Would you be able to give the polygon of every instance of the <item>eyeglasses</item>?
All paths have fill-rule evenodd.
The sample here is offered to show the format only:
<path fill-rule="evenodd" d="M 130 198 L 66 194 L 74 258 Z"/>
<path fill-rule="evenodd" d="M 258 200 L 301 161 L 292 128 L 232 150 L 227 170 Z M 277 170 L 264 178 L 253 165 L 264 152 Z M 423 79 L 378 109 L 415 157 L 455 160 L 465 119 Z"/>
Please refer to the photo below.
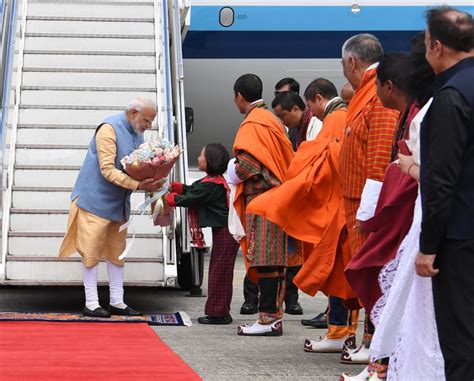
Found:
<path fill-rule="evenodd" d="M 144 117 L 141 111 L 138 111 L 140 115 L 141 115 L 143 120 L 148 124 L 152 125 L 154 118 L 153 119 L 147 118 Z"/>

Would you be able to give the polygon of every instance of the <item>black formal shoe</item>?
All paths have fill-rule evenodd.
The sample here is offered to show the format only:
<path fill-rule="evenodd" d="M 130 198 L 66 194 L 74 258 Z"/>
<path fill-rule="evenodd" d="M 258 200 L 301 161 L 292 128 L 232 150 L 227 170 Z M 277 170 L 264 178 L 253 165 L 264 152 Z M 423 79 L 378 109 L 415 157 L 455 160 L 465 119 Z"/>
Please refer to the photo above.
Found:
<path fill-rule="evenodd" d="M 296 302 L 290 305 L 286 305 L 285 312 L 286 313 L 292 315 L 303 315 L 303 310 L 299 302 L 296 301 Z"/>
<path fill-rule="evenodd" d="M 301 320 L 301 323 L 306 326 L 309 326 L 320 329 L 326 329 L 327 327 L 327 315 L 324 311 L 312 319 L 306 320 L 305 319 Z"/>
<path fill-rule="evenodd" d="M 106 310 L 99 306 L 99 307 L 93 310 L 91 310 L 85 306 L 82 312 L 84 316 L 91 317 L 107 318 L 111 317 L 111 314 Z"/>
<path fill-rule="evenodd" d="M 216 316 L 212 316 L 206 315 L 208 316 L 203 316 L 198 318 L 198 322 L 201 324 L 211 324 L 220 325 L 231 324 L 233 320 L 231 316 L 230 315 L 222 317 Z"/>
<path fill-rule="evenodd" d="M 254 314 L 258 312 L 258 308 L 257 305 L 248 302 L 244 302 L 240 310 L 240 314 L 246 315 L 250 315 Z"/>
<path fill-rule="evenodd" d="M 127 306 L 127 307 L 123 309 L 115 307 L 109 304 L 109 307 L 108 305 L 107 309 L 112 315 L 131 316 L 142 316 L 144 315 L 140 312 L 136 311 L 131 308 Z"/>

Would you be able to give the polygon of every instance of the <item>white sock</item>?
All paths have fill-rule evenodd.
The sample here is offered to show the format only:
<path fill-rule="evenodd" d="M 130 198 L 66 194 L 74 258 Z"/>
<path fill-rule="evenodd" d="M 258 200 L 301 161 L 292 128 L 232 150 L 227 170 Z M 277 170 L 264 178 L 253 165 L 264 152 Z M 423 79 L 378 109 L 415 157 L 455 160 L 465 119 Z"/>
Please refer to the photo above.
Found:
<path fill-rule="evenodd" d="M 98 264 L 90 268 L 86 267 L 82 262 L 81 264 L 82 266 L 83 280 L 85 292 L 85 306 L 90 310 L 94 310 L 100 307 L 99 302 L 97 286 Z"/>
<path fill-rule="evenodd" d="M 124 309 L 127 307 L 123 300 L 124 291 L 123 287 L 124 271 L 124 266 L 119 266 L 111 262 L 107 261 L 107 268 L 109 281 L 110 299 L 110 305 L 117 308 Z"/>

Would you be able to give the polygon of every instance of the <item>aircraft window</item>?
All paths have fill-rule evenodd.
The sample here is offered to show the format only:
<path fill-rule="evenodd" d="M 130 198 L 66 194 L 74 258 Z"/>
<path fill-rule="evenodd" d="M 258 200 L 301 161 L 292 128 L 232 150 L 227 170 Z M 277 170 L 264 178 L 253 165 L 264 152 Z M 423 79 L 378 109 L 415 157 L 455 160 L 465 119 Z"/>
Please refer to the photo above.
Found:
<path fill-rule="evenodd" d="M 222 26 L 226 27 L 230 27 L 234 22 L 234 10 L 229 7 L 225 7 L 220 10 L 219 17 L 219 21 Z"/>
<path fill-rule="evenodd" d="M 351 10 L 353 14 L 359 14 L 361 12 L 361 8 L 359 4 L 356 3 L 351 6 Z"/>

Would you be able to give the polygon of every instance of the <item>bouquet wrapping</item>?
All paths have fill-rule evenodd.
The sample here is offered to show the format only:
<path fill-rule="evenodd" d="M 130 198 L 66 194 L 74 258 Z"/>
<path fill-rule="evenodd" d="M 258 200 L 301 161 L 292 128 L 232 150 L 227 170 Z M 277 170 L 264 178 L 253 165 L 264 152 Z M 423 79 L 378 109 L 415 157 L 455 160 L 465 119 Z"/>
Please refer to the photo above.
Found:
<path fill-rule="evenodd" d="M 160 141 L 156 141 L 146 142 L 142 144 L 130 154 L 121 159 L 121 163 L 127 174 L 136 180 L 141 181 L 149 178 L 153 178 L 157 180 L 165 178 L 170 173 L 180 154 L 182 153 L 182 149 L 177 145 L 174 146 L 166 140 L 162 140 Z"/>
<path fill-rule="evenodd" d="M 126 173 L 135 180 L 141 181 L 150 178 L 157 180 L 164 179 L 168 176 L 183 150 L 178 145 L 174 145 L 166 140 L 152 141 L 141 144 L 138 148 L 128 155 L 121 159 L 121 163 Z M 163 185 L 162 190 L 149 194 L 148 201 L 148 205 L 151 205 L 151 212 L 154 224 L 161 226 L 169 226 L 171 223 L 171 216 L 172 208 L 168 207 L 162 198 L 166 192 L 168 187 L 167 181 Z"/>

